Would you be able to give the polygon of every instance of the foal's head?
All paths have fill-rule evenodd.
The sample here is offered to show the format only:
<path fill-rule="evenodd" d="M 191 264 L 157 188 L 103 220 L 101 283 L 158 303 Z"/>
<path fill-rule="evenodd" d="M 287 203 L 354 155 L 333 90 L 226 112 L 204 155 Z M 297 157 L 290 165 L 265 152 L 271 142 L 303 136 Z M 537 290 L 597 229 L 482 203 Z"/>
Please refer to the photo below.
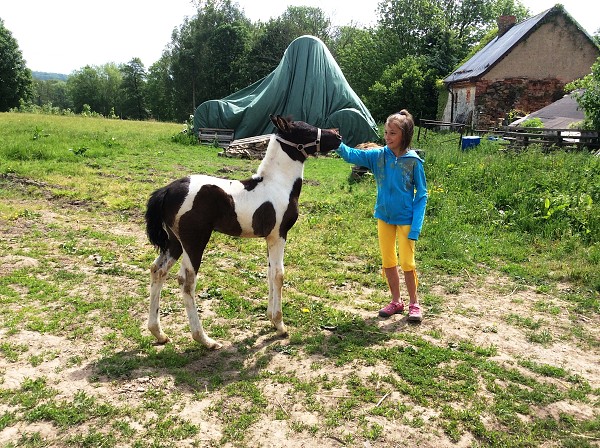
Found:
<path fill-rule="evenodd" d="M 271 115 L 270 119 L 277 129 L 277 138 L 279 142 L 293 148 L 306 157 L 309 155 L 325 154 L 339 147 L 342 140 L 342 138 L 336 129 L 321 129 L 301 121 L 293 121 L 278 115 Z"/>

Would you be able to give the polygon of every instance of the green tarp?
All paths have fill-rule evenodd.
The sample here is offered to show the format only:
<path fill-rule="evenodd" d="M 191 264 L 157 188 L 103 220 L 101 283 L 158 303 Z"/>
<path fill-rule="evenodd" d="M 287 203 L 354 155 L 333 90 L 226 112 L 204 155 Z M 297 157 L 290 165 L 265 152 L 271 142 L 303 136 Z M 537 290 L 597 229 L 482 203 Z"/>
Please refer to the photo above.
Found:
<path fill-rule="evenodd" d="M 209 100 L 199 105 L 194 114 L 194 126 L 196 134 L 202 128 L 234 129 L 236 139 L 274 133 L 274 128 L 269 119 L 269 114 L 279 114 L 323 128 L 338 128 L 343 138 L 344 142 L 352 146 L 378 139 L 376 124 L 367 108 L 349 85 L 332 55 L 322 41 L 312 36 L 303 36 L 294 40 L 286 50 L 277 68 L 266 77 L 235 93 L 218 100 Z"/>

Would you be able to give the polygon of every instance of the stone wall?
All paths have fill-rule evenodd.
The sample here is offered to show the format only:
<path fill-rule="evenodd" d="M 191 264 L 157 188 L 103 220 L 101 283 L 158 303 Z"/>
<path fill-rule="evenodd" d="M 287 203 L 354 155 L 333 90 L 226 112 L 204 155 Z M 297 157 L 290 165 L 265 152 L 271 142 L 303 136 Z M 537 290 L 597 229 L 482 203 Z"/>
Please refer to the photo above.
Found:
<path fill-rule="evenodd" d="M 527 113 L 534 112 L 563 97 L 565 82 L 554 78 L 542 79 L 508 78 L 500 81 L 491 82 L 486 80 L 481 80 L 476 83 L 475 108 L 477 120 L 477 127 L 484 128 L 498 126 L 509 111 L 517 109 Z"/>

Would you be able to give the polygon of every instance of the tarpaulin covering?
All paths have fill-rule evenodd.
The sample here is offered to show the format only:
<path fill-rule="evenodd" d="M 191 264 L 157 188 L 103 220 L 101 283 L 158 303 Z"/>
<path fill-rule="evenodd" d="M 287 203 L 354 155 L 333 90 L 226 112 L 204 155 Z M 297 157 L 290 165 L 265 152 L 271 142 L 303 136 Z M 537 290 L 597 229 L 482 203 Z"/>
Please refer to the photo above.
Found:
<path fill-rule="evenodd" d="M 377 139 L 377 126 L 370 113 L 363 103 L 349 85 L 332 55 L 322 41 L 313 36 L 300 36 L 289 45 L 276 69 L 264 78 L 239 91 L 221 99 L 207 101 L 199 105 L 194 114 L 194 126 L 196 134 L 202 128 L 235 129 L 234 137 L 238 139 L 273 133 L 274 128 L 269 118 L 269 114 L 279 114 L 323 128 L 338 128 L 345 143 L 352 146 Z"/>

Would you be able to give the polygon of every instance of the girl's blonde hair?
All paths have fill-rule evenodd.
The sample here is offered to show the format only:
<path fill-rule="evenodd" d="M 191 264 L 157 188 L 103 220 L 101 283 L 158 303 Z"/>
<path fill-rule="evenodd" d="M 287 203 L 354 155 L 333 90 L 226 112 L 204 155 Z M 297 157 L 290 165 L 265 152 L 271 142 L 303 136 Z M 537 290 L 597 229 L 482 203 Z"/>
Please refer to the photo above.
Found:
<path fill-rule="evenodd" d="M 407 149 L 411 143 L 414 131 L 414 121 L 412 116 L 407 110 L 403 109 L 401 111 L 390 115 L 386 120 L 385 125 L 388 126 L 392 124 L 396 125 L 402 132 L 401 146 L 400 149 L 403 150 Z"/>

